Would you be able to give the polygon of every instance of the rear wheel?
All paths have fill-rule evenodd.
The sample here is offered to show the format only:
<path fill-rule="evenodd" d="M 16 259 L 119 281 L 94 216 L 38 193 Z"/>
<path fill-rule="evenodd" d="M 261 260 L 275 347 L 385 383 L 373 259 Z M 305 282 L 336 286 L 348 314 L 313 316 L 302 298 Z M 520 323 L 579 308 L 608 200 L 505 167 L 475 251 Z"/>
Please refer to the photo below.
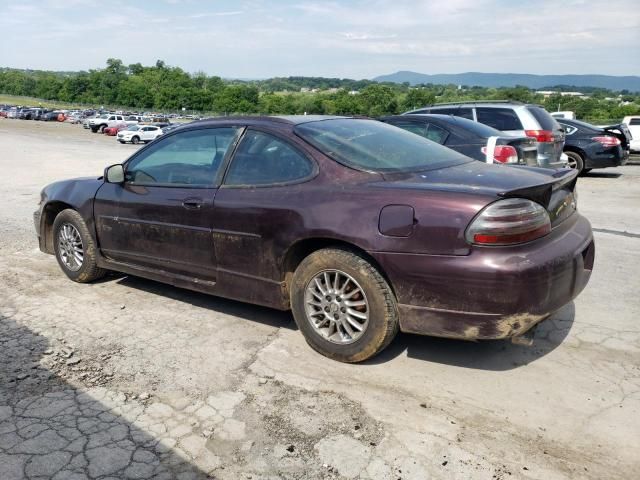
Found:
<path fill-rule="evenodd" d="M 105 275 L 106 271 L 97 266 L 97 253 L 95 244 L 80 214 L 73 209 L 67 209 L 59 213 L 53 223 L 54 241 L 54 247 L 56 258 L 62 270 L 71 280 L 81 283 L 88 283 Z"/>
<path fill-rule="evenodd" d="M 337 248 L 329 248 L 314 252 L 303 260 L 294 273 L 290 292 L 292 309 L 295 321 L 310 346 L 323 355 L 339 361 L 353 363 L 363 361 L 376 355 L 390 343 L 398 331 L 398 317 L 395 297 L 385 279 L 371 263 L 357 253 Z"/>
<path fill-rule="evenodd" d="M 578 172 L 582 172 L 584 168 L 584 161 L 581 155 L 575 152 L 568 151 L 564 153 L 568 156 L 568 166 L 573 169 L 577 170 Z"/>

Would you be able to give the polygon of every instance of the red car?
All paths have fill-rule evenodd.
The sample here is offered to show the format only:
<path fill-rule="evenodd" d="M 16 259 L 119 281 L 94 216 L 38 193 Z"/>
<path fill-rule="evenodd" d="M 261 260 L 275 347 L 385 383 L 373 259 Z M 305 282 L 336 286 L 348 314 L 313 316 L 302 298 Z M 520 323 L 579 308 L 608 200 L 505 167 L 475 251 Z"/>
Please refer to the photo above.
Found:
<path fill-rule="evenodd" d="M 103 133 L 108 136 L 116 136 L 119 131 L 124 129 L 128 127 L 129 126 L 125 123 L 121 123 L 123 124 L 119 124 L 112 127 L 108 127 L 103 129 Z"/>

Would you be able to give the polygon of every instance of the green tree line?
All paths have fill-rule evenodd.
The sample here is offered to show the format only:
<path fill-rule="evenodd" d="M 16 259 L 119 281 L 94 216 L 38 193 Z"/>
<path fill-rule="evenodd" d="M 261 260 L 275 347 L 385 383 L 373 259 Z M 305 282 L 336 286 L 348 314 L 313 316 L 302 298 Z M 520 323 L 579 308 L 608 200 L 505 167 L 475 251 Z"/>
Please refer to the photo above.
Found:
<path fill-rule="evenodd" d="M 589 89 L 590 98 L 584 99 L 554 95 L 546 99 L 526 87 L 492 88 L 426 84 L 412 87 L 407 84 L 379 83 L 374 81 L 316 77 L 292 77 L 250 81 L 226 80 L 200 72 L 192 74 L 159 60 L 153 66 L 144 66 L 139 63 L 124 65 L 121 60 L 109 58 L 104 68 L 78 72 L 55 72 L 7 69 L 0 70 L 0 93 L 34 97 L 49 100 L 97 106 L 116 106 L 140 110 L 179 111 L 183 108 L 192 111 L 222 114 L 326 114 L 375 116 L 399 113 L 437 102 L 507 99 L 542 104 L 550 111 L 563 110 L 574 110 L 579 118 L 595 122 L 602 122 L 621 118 L 626 115 L 640 114 L 640 95 L 623 92 L 613 92 L 602 89 Z M 621 100 L 634 103 L 621 106 Z M 576 88 L 563 86 L 564 90 Z"/>

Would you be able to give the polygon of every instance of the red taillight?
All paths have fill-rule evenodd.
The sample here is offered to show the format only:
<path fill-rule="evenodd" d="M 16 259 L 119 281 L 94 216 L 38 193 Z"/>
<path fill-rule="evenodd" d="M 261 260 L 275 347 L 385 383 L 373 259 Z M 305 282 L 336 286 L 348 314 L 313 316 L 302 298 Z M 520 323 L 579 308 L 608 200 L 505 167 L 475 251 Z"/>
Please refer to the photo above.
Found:
<path fill-rule="evenodd" d="M 599 143 L 604 147 L 613 147 L 621 145 L 621 141 L 618 138 L 610 136 L 596 136 L 598 137 L 593 137 L 592 140 Z"/>
<path fill-rule="evenodd" d="M 548 130 L 525 130 L 525 135 L 529 137 L 535 138 L 539 142 L 554 142 L 555 140 L 553 132 Z"/>
<path fill-rule="evenodd" d="M 496 145 L 494 149 L 494 162 L 501 163 L 518 163 L 518 157 L 516 149 L 514 147 L 507 145 Z M 487 151 L 487 147 L 482 147 L 481 149 L 482 153 L 486 155 Z"/>
<path fill-rule="evenodd" d="M 521 198 L 511 198 L 497 201 L 484 209 L 472 222 L 467 229 L 465 237 L 469 243 L 483 245 L 512 245 L 527 242 L 542 237 L 551 231 L 550 219 L 546 209 L 539 204 L 530 200 Z"/>

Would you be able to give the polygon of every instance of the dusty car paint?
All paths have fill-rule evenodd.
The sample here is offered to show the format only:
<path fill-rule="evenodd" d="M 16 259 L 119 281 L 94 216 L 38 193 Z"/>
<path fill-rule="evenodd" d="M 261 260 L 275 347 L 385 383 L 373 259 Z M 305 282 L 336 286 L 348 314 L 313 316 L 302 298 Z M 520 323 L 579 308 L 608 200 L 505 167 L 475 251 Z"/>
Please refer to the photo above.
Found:
<path fill-rule="evenodd" d="M 264 187 L 225 187 L 221 175 L 216 186 L 206 189 L 147 187 L 106 183 L 102 178 L 71 180 L 46 186 L 36 220 L 41 250 L 52 254 L 51 225 L 56 212 L 69 207 L 79 210 L 100 249 L 98 260 L 101 267 L 150 278 L 181 287 L 285 310 L 289 308 L 289 277 L 305 255 L 325 245 L 343 245 L 363 252 L 389 281 L 397 298 L 401 331 L 467 339 L 503 338 L 520 334 L 579 294 L 590 278 L 594 248 L 590 225 L 575 209 L 571 199 L 577 172 L 506 169 L 470 160 L 456 166 L 407 174 L 381 174 L 346 168 L 294 135 L 291 121 L 256 117 L 195 122 L 166 137 L 189 129 L 231 126 L 260 130 L 281 137 L 304 153 L 317 167 L 313 176 L 302 183 Z M 487 204 L 508 196 L 528 197 L 548 207 L 553 223 L 553 233 L 532 242 L 509 247 L 479 247 L 468 244 L 463 234 L 471 221 Z M 200 211 L 190 211 L 182 205 L 195 197 L 203 202 Z M 233 159 L 230 152 L 224 162 L 223 171 Z M 411 223 L 407 216 L 410 208 L 414 214 Z"/>

